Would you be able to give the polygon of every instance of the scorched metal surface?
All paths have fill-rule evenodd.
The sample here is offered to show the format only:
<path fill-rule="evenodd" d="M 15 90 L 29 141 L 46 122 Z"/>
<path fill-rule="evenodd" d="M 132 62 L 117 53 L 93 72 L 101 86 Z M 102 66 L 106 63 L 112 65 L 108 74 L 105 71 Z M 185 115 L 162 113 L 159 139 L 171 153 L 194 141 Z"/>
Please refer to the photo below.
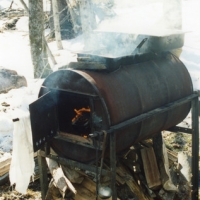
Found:
<path fill-rule="evenodd" d="M 107 130 L 112 126 L 120 123 L 144 113 L 190 95 L 193 91 L 191 79 L 189 74 L 183 63 L 176 57 L 170 53 L 163 56 L 159 56 L 149 61 L 120 67 L 119 69 L 109 73 L 105 72 L 98 72 L 87 70 L 74 70 L 72 69 L 60 70 L 53 73 L 45 80 L 39 94 L 41 100 L 47 92 L 54 100 L 53 111 L 56 106 L 55 117 L 57 126 L 50 116 L 51 122 L 49 122 L 48 117 L 43 116 L 43 119 L 36 120 L 33 108 L 31 112 L 32 130 L 34 135 L 38 134 L 51 135 L 48 133 L 44 133 L 45 130 L 49 131 L 48 128 L 41 131 L 41 127 L 48 126 L 57 131 L 54 135 L 62 133 L 77 135 L 77 137 L 81 137 L 73 129 L 71 121 L 74 116 L 74 109 L 79 109 L 83 107 L 90 107 L 91 111 L 90 118 L 91 127 L 90 132 L 103 130 Z M 176 125 L 182 121 L 187 115 L 191 106 L 189 102 L 174 109 L 152 117 L 141 122 L 116 131 L 116 152 L 119 152 L 144 139 L 149 138 L 161 131 Z M 61 156 L 82 162 L 88 162 L 95 159 L 95 149 L 80 145 L 76 142 L 71 142 L 53 137 L 50 144 L 53 149 Z M 52 101 L 49 109 L 52 110 Z M 92 97 L 93 104 L 91 106 L 91 97 Z M 86 143 L 90 140 L 85 138 Z M 32 141 L 35 143 L 38 141 Z"/>

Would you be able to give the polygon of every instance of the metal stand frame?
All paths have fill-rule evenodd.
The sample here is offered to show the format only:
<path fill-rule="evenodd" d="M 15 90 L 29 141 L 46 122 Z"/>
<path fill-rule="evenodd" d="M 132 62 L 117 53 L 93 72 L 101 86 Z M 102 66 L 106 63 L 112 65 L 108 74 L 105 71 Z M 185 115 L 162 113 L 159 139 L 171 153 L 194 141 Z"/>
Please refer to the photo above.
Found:
<path fill-rule="evenodd" d="M 187 97 L 171 103 L 165 106 L 140 115 L 131 119 L 111 127 L 108 131 L 105 131 L 109 134 L 110 140 L 110 169 L 111 173 L 105 170 L 101 170 L 103 175 L 110 174 L 111 178 L 112 200 L 117 200 L 116 185 L 115 186 L 116 180 L 116 142 L 115 131 L 123 128 L 131 124 L 138 123 L 154 115 L 168 111 L 187 102 L 191 102 L 192 110 L 192 127 L 191 129 L 180 127 L 174 127 L 168 130 L 175 132 L 181 132 L 185 133 L 192 134 L 192 189 L 191 200 L 198 200 L 198 189 L 199 167 L 199 127 L 198 104 L 198 94 L 195 93 Z M 44 200 L 47 192 L 48 187 L 47 178 L 47 170 L 45 157 L 47 157 L 55 160 L 61 164 L 65 165 L 67 164 L 71 166 L 77 167 L 81 169 L 86 169 L 94 172 L 96 171 L 96 167 L 81 163 L 71 160 L 63 158 L 59 156 L 51 155 L 47 147 L 43 149 L 45 151 L 39 150 L 38 155 L 40 174 L 40 182 L 42 195 L 42 199 Z"/>

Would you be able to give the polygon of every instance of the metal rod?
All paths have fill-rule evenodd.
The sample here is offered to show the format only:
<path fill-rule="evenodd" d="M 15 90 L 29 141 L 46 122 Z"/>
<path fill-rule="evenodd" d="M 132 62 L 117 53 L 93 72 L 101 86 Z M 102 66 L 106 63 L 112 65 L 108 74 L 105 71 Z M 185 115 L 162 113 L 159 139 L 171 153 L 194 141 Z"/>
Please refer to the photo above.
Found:
<path fill-rule="evenodd" d="M 116 187 L 116 160 L 116 136 L 114 132 L 111 132 L 110 135 L 110 162 L 111 178 L 111 182 L 112 196 L 112 200 L 117 200 Z"/>
<path fill-rule="evenodd" d="M 177 126 L 173 126 L 175 127 L 172 127 L 168 129 L 167 130 L 167 131 L 176 132 L 180 132 L 190 134 L 192 134 L 192 129 L 181 127 Z"/>
<path fill-rule="evenodd" d="M 87 164 L 82 163 L 72 160 L 64 158 L 59 156 L 53 155 L 52 154 L 46 155 L 44 151 L 41 151 L 39 152 L 40 156 L 45 157 L 47 157 L 56 161 L 62 165 L 67 165 L 71 166 L 75 168 L 86 170 L 96 173 L 96 168 L 95 166 L 91 166 L 89 163 Z M 102 169 L 102 175 L 109 176 L 110 176 L 110 172 L 108 170 Z M 97 169 L 100 170 L 100 167 Z"/>
<path fill-rule="evenodd" d="M 92 98 L 90 96 L 89 100 L 90 104 L 90 108 L 91 112 L 90 113 L 90 121 L 89 119 L 90 127 L 91 131 L 94 132 L 94 128 L 93 115 L 95 114 L 94 107 L 94 102 Z M 97 150 L 97 145 L 96 148 Z"/>
<path fill-rule="evenodd" d="M 98 166 L 98 151 L 96 138 L 93 138 L 94 144 L 95 148 L 96 147 L 95 151 L 96 149 L 96 200 L 98 200 L 98 196 L 99 196 L 98 192 L 99 186 L 99 177 L 98 173 L 99 175 L 98 171 L 99 173 Z"/>
<path fill-rule="evenodd" d="M 50 146 L 49 142 L 46 142 L 44 146 L 44 150 L 46 155 L 49 155 L 50 153 Z"/>
<path fill-rule="evenodd" d="M 196 97 L 196 98 L 192 100 L 192 196 L 192 200 L 198 200 L 198 189 L 199 171 L 199 124 L 198 107 L 198 97 Z"/>
<path fill-rule="evenodd" d="M 148 112 L 145 113 L 138 116 L 125 121 L 116 125 L 110 127 L 110 130 L 107 130 L 107 133 L 114 132 L 112 131 L 122 129 L 133 124 L 139 123 L 140 122 L 144 120 L 149 118 L 154 115 L 157 114 L 163 113 L 174 108 L 188 102 L 199 96 L 197 94 L 193 94 L 189 96 L 173 102 L 159 108 L 157 108 Z"/>
<path fill-rule="evenodd" d="M 46 158 L 41 156 L 40 151 L 42 150 L 39 150 L 38 153 L 38 163 L 39 167 L 40 181 L 41 192 L 42 196 L 42 200 L 46 200 L 45 199 L 47 193 L 48 187 L 47 170 Z"/>

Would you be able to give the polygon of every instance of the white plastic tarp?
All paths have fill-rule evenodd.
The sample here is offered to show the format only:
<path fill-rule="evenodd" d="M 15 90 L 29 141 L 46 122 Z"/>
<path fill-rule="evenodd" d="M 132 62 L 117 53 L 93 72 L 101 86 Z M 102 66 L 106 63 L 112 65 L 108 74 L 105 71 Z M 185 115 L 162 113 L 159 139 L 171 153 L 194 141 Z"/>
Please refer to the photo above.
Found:
<path fill-rule="evenodd" d="M 25 194 L 29 184 L 31 176 L 34 174 L 34 155 L 32 142 L 32 138 L 30 120 L 30 116 L 29 111 L 18 110 L 19 121 L 15 122 L 14 122 L 13 143 L 13 148 L 11 164 L 9 173 L 11 185 L 16 184 L 16 185 L 15 189 L 19 192 L 23 194 Z"/>

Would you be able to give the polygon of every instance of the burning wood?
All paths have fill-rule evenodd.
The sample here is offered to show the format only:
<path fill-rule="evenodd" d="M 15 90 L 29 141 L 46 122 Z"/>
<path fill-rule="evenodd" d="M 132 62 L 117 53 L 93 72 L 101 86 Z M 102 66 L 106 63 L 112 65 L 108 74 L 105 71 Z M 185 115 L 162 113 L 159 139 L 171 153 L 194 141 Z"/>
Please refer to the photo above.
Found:
<path fill-rule="evenodd" d="M 72 119 L 72 123 L 75 123 L 79 120 L 84 120 L 85 121 L 89 119 L 85 119 L 85 116 L 87 115 L 84 115 L 90 113 L 90 108 L 82 108 L 78 110 L 76 109 L 73 110 L 76 112 L 76 116 Z"/>
<path fill-rule="evenodd" d="M 89 125 L 90 111 L 91 111 L 90 108 L 82 108 L 78 110 L 76 109 L 74 109 L 74 110 L 76 114 L 76 115 L 72 120 L 72 125 L 75 130 L 79 133 L 82 134 L 80 133 L 84 134 L 82 136 L 87 138 L 87 133 L 89 129 Z"/>

